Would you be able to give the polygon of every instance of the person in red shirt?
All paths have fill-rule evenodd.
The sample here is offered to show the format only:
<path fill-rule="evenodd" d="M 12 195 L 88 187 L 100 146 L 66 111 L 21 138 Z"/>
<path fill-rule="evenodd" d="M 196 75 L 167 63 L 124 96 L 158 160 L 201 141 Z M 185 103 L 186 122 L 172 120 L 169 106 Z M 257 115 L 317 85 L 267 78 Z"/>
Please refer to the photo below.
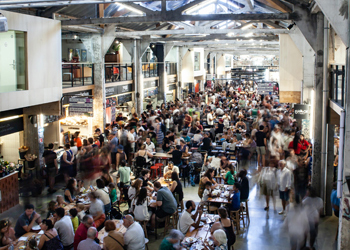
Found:
<path fill-rule="evenodd" d="M 192 117 L 187 113 L 189 112 L 185 112 L 185 119 L 184 117 L 185 128 L 187 128 L 191 125 L 192 121 Z"/>
<path fill-rule="evenodd" d="M 305 158 L 307 158 L 310 147 L 310 143 L 306 140 L 305 139 L 303 134 L 301 134 L 300 137 L 301 151 L 301 155 L 305 156 Z"/>
<path fill-rule="evenodd" d="M 74 240 L 74 250 L 77 250 L 79 243 L 83 240 L 87 239 L 87 232 L 90 227 L 96 227 L 92 216 L 90 215 L 85 215 L 82 220 L 82 222 L 78 227 L 75 233 Z M 98 237 L 98 233 L 96 233 L 96 238 Z"/>
<path fill-rule="evenodd" d="M 302 146 L 300 142 L 300 137 L 297 133 L 292 141 L 290 142 L 288 148 L 290 149 L 294 149 L 295 154 L 299 156 L 300 155 Z"/>

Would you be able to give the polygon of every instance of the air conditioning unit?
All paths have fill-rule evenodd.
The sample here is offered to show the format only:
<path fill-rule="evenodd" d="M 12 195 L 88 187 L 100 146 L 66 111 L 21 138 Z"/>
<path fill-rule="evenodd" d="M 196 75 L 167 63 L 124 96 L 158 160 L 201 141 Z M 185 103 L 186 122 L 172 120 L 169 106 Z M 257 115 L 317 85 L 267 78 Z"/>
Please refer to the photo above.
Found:
<path fill-rule="evenodd" d="M 7 18 L 3 16 L 0 16 L 0 32 L 6 32 L 8 31 L 8 27 Z"/>

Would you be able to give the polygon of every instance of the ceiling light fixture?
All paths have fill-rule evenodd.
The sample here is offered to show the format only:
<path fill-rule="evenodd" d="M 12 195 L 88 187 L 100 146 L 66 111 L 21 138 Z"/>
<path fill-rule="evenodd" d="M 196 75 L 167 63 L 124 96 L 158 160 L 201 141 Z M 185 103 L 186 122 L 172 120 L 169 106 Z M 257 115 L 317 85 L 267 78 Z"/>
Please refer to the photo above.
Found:
<path fill-rule="evenodd" d="M 294 22 L 288 26 L 287 29 L 290 30 L 297 24 Z"/>
<path fill-rule="evenodd" d="M 243 27 L 242 29 L 241 27 L 241 30 L 245 30 L 250 28 L 254 25 L 252 24 L 248 24 L 248 25 Z"/>

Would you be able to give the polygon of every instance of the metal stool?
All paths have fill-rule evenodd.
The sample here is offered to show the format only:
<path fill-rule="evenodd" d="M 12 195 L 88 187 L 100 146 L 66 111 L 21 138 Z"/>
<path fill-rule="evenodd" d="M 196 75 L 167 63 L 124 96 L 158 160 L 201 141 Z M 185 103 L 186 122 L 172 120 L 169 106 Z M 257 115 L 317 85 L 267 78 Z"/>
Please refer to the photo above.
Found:
<path fill-rule="evenodd" d="M 155 166 L 151 166 L 150 171 L 151 169 L 151 177 L 149 178 L 153 179 L 157 178 L 159 169 L 159 166 L 153 165 Z"/>

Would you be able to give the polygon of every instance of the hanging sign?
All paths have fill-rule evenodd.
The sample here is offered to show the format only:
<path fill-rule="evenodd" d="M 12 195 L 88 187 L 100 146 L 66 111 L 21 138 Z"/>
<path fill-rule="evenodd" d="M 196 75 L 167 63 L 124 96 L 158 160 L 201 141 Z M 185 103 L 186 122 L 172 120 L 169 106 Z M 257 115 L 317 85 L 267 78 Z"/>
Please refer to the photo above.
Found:
<path fill-rule="evenodd" d="M 273 93 L 273 89 L 274 85 L 272 82 L 260 82 L 262 83 L 258 83 L 257 94 L 260 95 L 271 95 Z"/>
<path fill-rule="evenodd" d="M 69 99 L 69 116 L 85 116 L 92 117 L 93 115 L 93 99 L 91 98 L 76 97 L 72 97 L 70 98 Z"/>
<path fill-rule="evenodd" d="M 299 104 L 294 104 L 294 119 L 309 119 L 310 112 L 309 111 L 310 107 L 309 105 Z"/>

